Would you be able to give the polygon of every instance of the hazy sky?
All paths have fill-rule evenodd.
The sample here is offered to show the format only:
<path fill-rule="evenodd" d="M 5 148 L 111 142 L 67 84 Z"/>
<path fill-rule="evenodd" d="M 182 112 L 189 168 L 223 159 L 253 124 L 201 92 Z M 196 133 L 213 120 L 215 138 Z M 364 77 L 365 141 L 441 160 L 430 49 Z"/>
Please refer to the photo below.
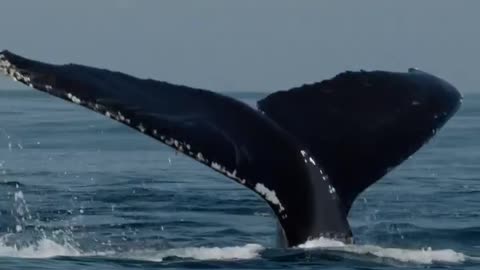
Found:
<path fill-rule="evenodd" d="M 0 21 L 0 47 L 36 59 L 58 63 L 74 62 L 113 69 L 142 77 L 147 77 L 219 91 L 272 91 L 289 88 L 307 82 L 321 81 L 347 69 L 377 69 L 404 71 L 410 67 L 417 67 L 447 79 L 464 92 L 480 91 L 480 0 L 424 0 L 332 1 L 226 0 L 159 1 L 119 0 L 55 0 L 6 0 L 1 2 Z M 0 77 L 0 88 L 22 88 L 17 84 Z"/>

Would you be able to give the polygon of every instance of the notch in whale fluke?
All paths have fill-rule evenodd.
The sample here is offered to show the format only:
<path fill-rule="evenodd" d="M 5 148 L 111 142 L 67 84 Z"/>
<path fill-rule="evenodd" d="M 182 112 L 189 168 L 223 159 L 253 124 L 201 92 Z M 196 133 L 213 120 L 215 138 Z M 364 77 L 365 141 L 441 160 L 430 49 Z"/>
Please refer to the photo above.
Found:
<path fill-rule="evenodd" d="M 462 98 L 457 89 L 442 79 L 417 69 L 409 69 L 407 73 L 378 71 L 345 72 L 329 80 L 275 93 L 258 102 L 259 109 L 298 139 L 322 164 L 338 192 L 346 212 L 350 210 L 352 203 L 360 193 L 410 156 L 432 137 L 458 109 Z"/>

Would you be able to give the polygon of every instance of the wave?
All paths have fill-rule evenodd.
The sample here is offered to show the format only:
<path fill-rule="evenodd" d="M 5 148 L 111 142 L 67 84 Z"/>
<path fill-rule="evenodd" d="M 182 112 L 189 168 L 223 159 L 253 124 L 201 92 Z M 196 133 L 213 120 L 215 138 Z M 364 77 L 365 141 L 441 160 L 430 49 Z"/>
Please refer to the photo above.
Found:
<path fill-rule="evenodd" d="M 304 249 L 319 249 L 351 253 L 362 255 L 368 255 L 386 259 L 390 259 L 406 263 L 423 264 L 446 263 L 458 264 L 467 261 L 479 261 L 480 258 L 472 257 L 466 255 L 460 252 L 457 252 L 451 249 L 434 250 L 430 247 L 422 249 L 412 249 L 388 248 L 372 245 L 354 245 L 346 244 L 342 242 L 325 238 L 320 238 L 318 239 L 310 240 L 303 244 L 298 246 L 297 248 Z"/>
<path fill-rule="evenodd" d="M 190 247 L 159 249 L 140 249 L 125 251 L 95 251 L 82 250 L 73 238 L 72 232 L 59 230 L 47 234 L 44 230 L 35 229 L 34 232 L 41 235 L 32 239 L 30 234 L 23 230 L 26 224 L 25 220 L 31 220 L 31 214 L 24 198 L 22 191 L 15 191 L 14 196 L 14 209 L 16 214 L 15 218 L 17 222 L 15 229 L 16 233 L 9 233 L 0 236 L 0 257 L 36 258 L 73 257 L 93 257 L 110 260 L 123 259 L 160 262 L 166 260 L 177 260 L 190 259 L 202 261 L 207 260 L 247 260 L 259 257 L 266 260 L 276 260 L 268 252 L 264 252 L 266 248 L 258 244 L 246 244 L 242 246 L 220 247 Z M 346 244 L 342 242 L 325 238 L 319 238 L 308 241 L 292 250 L 296 252 L 305 253 L 313 252 L 321 254 L 327 252 L 333 252 L 347 258 L 352 254 L 359 255 L 363 258 L 371 257 L 396 261 L 405 263 L 422 264 L 459 264 L 469 261 L 480 262 L 480 258 L 472 257 L 451 249 L 434 250 L 430 248 L 418 249 L 386 248 L 373 245 L 360 245 Z M 288 256 L 289 251 L 281 250 L 275 250 L 275 257 Z"/>
<path fill-rule="evenodd" d="M 80 251 L 72 245 L 65 243 L 61 244 L 49 239 L 44 238 L 40 240 L 36 243 L 28 245 L 23 247 L 19 247 L 16 245 L 8 245 L 2 240 L 0 240 L 0 257 L 7 257 L 30 258 L 48 258 L 65 256 L 69 256 L 73 257 L 82 255 L 81 251 Z"/>
<path fill-rule="evenodd" d="M 71 244 L 67 243 L 58 243 L 50 239 L 44 238 L 33 244 L 27 246 L 21 247 L 14 245 L 7 245 L 4 241 L 0 240 L 0 257 L 28 258 L 35 259 L 62 257 L 105 257 L 109 259 L 114 259 L 116 258 L 160 262 L 168 258 L 194 259 L 197 260 L 223 260 L 246 259 L 252 259 L 258 257 L 260 253 L 265 248 L 258 244 L 247 244 L 243 246 L 221 247 L 196 247 L 176 248 L 161 250 L 156 250 L 152 249 L 146 250 L 133 250 L 126 253 L 118 253 L 114 251 L 92 252 L 85 252 Z"/>
<path fill-rule="evenodd" d="M 36 243 L 21 247 L 14 245 L 9 245 L 5 242 L 0 240 L 0 257 L 35 258 L 35 259 L 61 257 L 97 257 L 107 259 L 126 259 L 143 261 L 160 262 L 165 260 L 186 259 L 190 259 L 202 261 L 206 260 L 210 261 L 223 260 L 248 260 L 261 257 L 268 260 L 268 256 L 263 257 L 262 253 L 266 248 L 258 244 L 247 244 L 242 246 L 220 247 L 196 247 L 174 248 L 159 250 L 152 249 L 138 250 L 131 250 L 127 252 L 104 251 L 102 252 L 86 252 L 81 250 L 73 244 L 67 242 L 63 243 L 59 243 L 47 238 L 43 238 Z M 323 238 L 319 238 L 307 242 L 294 248 L 302 252 L 335 252 L 339 254 L 353 254 L 392 260 L 404 263 L 420 264 L 424 265 L 437 264 L 459 264 L 469 261 L 479 262 L 480 258 L 471 257 L 459 252 L 449 249 L 434 250 L 429 248 L 415 250 L 415 249 L 388 248 L 372 245 L 350 245 L 339 241 Z"/>
<path fill-rule="evenodd" d="M 264 250 L 264 247 L 258 244 L 247 244 L 243 246 L 223 247 L 193 247 L 169 249 L 162 251 L 148 250 L 132 252 L 125 257 L 136 260 L 157 261 L 162 261 L 168 258 L 194 259 L 197 260 L 224 260 L 253 259 L 260 256 L 260 252 Z"/>

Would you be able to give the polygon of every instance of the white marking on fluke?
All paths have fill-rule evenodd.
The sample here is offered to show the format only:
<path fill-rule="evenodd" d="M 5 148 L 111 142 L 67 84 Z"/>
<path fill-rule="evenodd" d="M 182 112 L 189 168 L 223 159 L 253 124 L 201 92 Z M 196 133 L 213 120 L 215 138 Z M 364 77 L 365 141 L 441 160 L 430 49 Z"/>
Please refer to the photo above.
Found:
<path fill-rule="evenodd" d="M 219 164 L 215 162 L 212 162 L 211 165 L 212 168 L 219 171 L 223 171 L 223 167 Z"/>
<path fill-rule="evenodd" d="M 236 178 L 236 170 L 234 170 L 234 171 L 230 173 L 230 172 L 227 171 L 226 173 L 228 174 L 226 175 L 232 178 Z"/>
<path fill-rule="evenodd" d="M 146 129 L 141 122 L 137 127 L 140 132 L 145 133 Z M 176 140 L 175 142 L 177 142 Z"/>
<path fill-rule="evenodd" d="M 205 160 L 201 152 L 198 152 L 196 156 L 197 160 L 204 162 Z"/>
<path fill-rule="evenodd" d="M 170 138 L 169 139 L 165 139 L 164 141 L 167 145 L 172 146 L 174 143 L 174 139 Z"/>
<path fill-rule="evenodd" d="M 117 119 L 120 121 L 124 122 L 126 119 L 120 111 L 117 113 Z"/>
<path fill-rule="evenodd" d="M 70 93 L 68 93 L 67 96 L 71 101 L 77 104 L 80 104 L 81 102 L 81 100 L 77 97 L 73 95 Z"/>
<path fill-rule="evenodd" d="M 4 73 L 5 75 L 9 76 L 15 80 L 16 81 L 20 81 L 24 83 L 33 87 L 31 83 L 31 78 L 27 76 L 20 73 L 15 65 L 12 65 L 10 61 L 7 60 L 3 54 L 0 54 L 0 72 Z"/>
<path fill-rule="evenodd" d="M 285 210 L 283 206 L 277 197 L 275 191 L 269 189 L 264 185 L 261 183 L 257 183 L 255 187 L 255 190 L 260 194 L 264 196 L 266 200 L 273 204 L 278 206 L 279 207 L 279 211 L 280 213 L 284 211 Z"/>
<path fill-rule="evenodd" d="M 210 165 L 212 168 L 218 171 L 239 182 L 244 185 L 246 182 L 247 181 L 236 176 L 237 172 L 238 171 L 234 170 L 231 172 L 226 169 L 226 167 L 225 167 L 220 164 L 216 162 L 212 161 Z M 201 161 L 203 162 L 207 162 L 200 153 L 197 154 L 197 159 Z M 200 155 L 202 159 L 202 160 L 199 159 L 198 155 Z"/>

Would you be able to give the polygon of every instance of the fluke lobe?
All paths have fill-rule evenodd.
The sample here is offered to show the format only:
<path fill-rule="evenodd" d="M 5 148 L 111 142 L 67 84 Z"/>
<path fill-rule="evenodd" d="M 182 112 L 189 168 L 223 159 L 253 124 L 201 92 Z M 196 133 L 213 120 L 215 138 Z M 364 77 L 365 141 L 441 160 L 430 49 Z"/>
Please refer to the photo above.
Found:
<path fill-rule="evenodd" d="M 273 209 L 282 227 L 287 246 L 295 246 L 314 238 L 326 237 L 349 241 L 353 237 L 346 217 L 353 202 L 360 193 L 410 156 L 432 137 L 459 108 L 461 96 L 455 88 L 444 80 L 422 71 L 411 69 L 406 73 L 379 71 L 344 72 L 328 80 L 274 93 L 259 101 L 257 110 L 241 102 L 215 92 L 148 79 L 140 79 L 123 73 L 74 64 L 54 65 L 27 59 L 4 50 L 0 55 L 0 72 L 31 87 L 103 114 L 160 141 L 223 174 L 259 194 Z"/>

